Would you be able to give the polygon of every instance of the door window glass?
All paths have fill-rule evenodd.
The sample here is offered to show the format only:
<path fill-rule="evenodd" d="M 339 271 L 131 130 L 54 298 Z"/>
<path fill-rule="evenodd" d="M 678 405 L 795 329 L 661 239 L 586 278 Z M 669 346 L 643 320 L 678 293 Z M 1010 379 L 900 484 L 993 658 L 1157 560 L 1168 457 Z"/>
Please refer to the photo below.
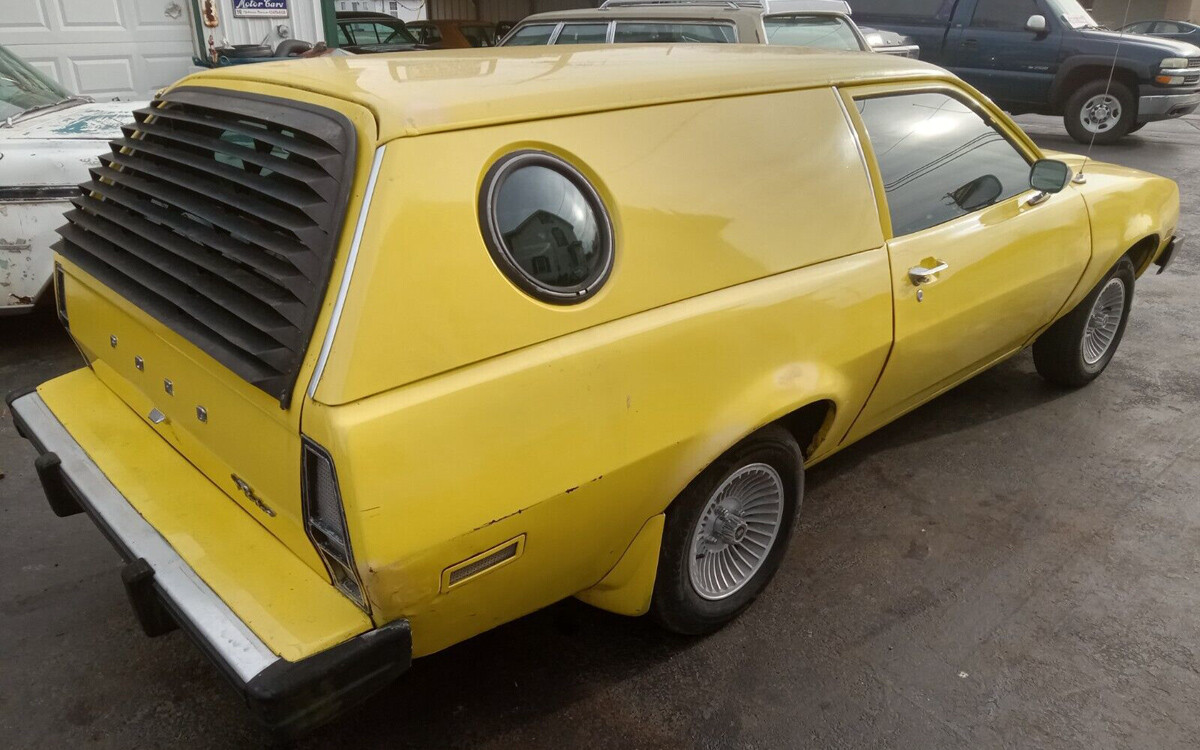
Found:
<path fill-rule="evenodd" d="M 1042 11 L 1038 7 L 1036 0 L 979 0 L 971 21 L 971 27 L 1005 30 L 1024 30 L 1030 17 L 1034 15 L 1042 15 Z"/>
<path fill-rule="evenodd" d="M 608 23 L 595 23 L 593 24 L 565 24 L 556 40 L 555 44 L 598 44 L 606 42 Z"/>
<path fill-rule="evenodd" d="M 1161 34 L 1175 34 L 1184 33 L 1186 30 L 1178 23 L 1167 21 L 1161 21 L 1156 24 L 1155 32 Z"/>
<path fill-rule="evenodd" d="M 1153 24 L 1152 22 L 1138 22 L 1140 23 L 1133 24 L 1125 28 L 1124 31 L 1128 33 L 1140 34 L 1144 34 L 1148 32 Z"/>
<path fill-rule="evenodd" d="M 791 46 L 803 46 L 827 49 L 858 51 L 862 50 L 858 37 L 843 18 L 826 15 L 801 16 L 774 15 L 763 17 L 768 44 Z"/>
<path fill-rule="evenodd" d="M 555 28 L 554 24 L 527 25 L 515 31 L 509 39 L 505 42 L 505 46 L 531 46 L 548 44 L 551 36 Z"/>
<path fill-rule="evenodd" d="M 642 23 L 617 23 L 614 36 L 614 43 L 733 43 L 737 41 L 733 26 L 726 24 L 676 23 L 654 22 Z"/>
<path fill-rule="evenodd" d="M 929 228 L 1029 190 L 1030 163 L 996 128 L 960 100 L 946 94 L 930 92 L 865 98 L 856 101 L 880 168 L 895 237 Z"/>

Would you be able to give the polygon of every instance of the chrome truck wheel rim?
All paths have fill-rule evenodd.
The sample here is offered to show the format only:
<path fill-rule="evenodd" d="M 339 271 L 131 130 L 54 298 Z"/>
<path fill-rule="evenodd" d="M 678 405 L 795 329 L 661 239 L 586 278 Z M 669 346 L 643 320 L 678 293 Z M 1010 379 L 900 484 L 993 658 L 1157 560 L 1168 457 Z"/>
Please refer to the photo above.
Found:
<path fill-rule="evenodd" d="M 697 594 L 707 600 L 719 600 L 729 597 L 744 587 L 763 565 L 778 536 L 782 522 L 785 498 L 783 481 L 773 467 L 762 462 L 743 467 L 727 478 L 711 495 L 695 528 L 689 566 L 690 583 Z"/>
<path fill-rule="evenodd" d="M 1102 289 L 1091 309 L 1084 331 L 1082 351 L 1084 362 L 1088 365 L 1095 365 L 1106 355 L 1115 339 L 1123 314 L 1126 293 L 1124 284 L 1120 278 L 1112 278 Z"/>
<path fill-rule="evenodd" d="M 1122 107 L 1120 101 L 1110 94 L 1100 94 L 1092 97 L 1086 101 L 1080 113 L 1080 119 L 1085 129 L 1092 133 L 1100 134 L 1109 131 L 1119 122 L 1122 115 Z"/>

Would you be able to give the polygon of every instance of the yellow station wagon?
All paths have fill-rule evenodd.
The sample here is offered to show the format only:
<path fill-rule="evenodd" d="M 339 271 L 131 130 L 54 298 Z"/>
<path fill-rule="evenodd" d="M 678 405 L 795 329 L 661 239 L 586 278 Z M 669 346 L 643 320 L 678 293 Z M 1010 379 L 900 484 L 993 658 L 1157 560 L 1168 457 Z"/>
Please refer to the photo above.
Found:
<path fill-rule="evenodd" d="M 56 251 L 57 307 L 87 366 L 8 399 L 19 429 L 38 449 L 37 470 L 56 514 L 89 513 L 128 562 L 122 574 L 140 624 L 152 635 L 179 626 L 198 642 L 269 726 L 296 733 L 384 686 L 419 658 L 571 595 L 626 616 L 649 613 L 674 632 L 704 634 L 735 617 L 760 593 L 779 564 L 802 502 L 804 470 L 981 370 L 1032 345 L 1037 369 L 1056 384 L 1083 386 L 1107 366 L 1126 326 L 1136 277 L 1175 253 L 1179 195 L 1174 182 L 1133 170 L 1044 153 L 990 102 L 943 70 L 908 59 L 767 47 L 664 45 L 483 50 L 238 66 L 188 78 L 139 112 L 75 198 Z"/>

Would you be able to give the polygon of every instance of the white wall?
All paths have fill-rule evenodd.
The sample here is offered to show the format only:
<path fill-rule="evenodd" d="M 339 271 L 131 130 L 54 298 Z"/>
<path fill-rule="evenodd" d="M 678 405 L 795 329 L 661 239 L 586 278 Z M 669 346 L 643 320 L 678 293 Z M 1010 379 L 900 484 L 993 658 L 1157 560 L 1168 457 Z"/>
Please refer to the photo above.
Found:
<path fill-rule="evenodd" d="M 216 45 L 220 47 L 227 41 L 229 45 L 242 44 L 257 44 L 264 41 L 273 46 L 284 38 L 299 39 L 313 43 L 325 40 L 320 0 L 288 0 L 289 17 L 283 18 L 234 18 L 233 0 L 218 0 L 218 14 L 220 25 L 215 29 L 204 28 L 205 46 L 210 33 L 214 36 Z M 287 26 L 288 37 L 281 36 L 277 30 L 280 25 Z"/>
<path fill-rule="evenodd" d="M 405 21 L 424 20 L 427 16 L 428 0 L 336 0 L 335 7 L 337 11 L 366 11 L 386 13 Z"/>

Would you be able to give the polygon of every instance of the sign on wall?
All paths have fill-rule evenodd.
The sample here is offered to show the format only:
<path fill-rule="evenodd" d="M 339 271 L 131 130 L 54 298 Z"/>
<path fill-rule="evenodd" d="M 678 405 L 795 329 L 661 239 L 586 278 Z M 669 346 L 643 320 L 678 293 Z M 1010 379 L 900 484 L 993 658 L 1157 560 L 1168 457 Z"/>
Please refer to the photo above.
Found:
<path fill-rule="evenodd" d="M 285 17 L 289 16 L 288 5 L 288 0 L 233 0 L 233 16 L 239 18 L 266 18 Z"/>

